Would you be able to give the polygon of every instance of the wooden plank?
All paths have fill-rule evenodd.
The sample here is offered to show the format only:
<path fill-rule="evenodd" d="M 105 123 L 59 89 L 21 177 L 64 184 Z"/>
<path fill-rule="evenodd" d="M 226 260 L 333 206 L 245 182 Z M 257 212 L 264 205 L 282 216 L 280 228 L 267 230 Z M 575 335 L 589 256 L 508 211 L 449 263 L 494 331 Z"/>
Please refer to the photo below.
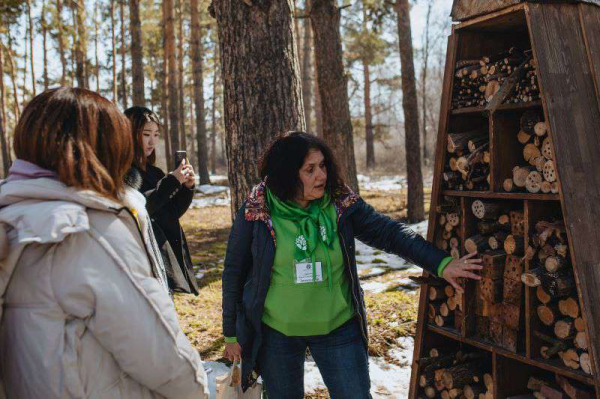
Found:
<path fill-rule="evenodd" d="M 583 32 L 588 53 L 588 57 L 591 67 L 593 75 L 596 92 L 596 97 L 600 100 L 600 9 L 590 5 L 584 4 L 579 5 L 580 16 L 580 20 L 583 28 Z"/>
<path fill-rule="evenodd" d="M 454 0 L 451 12 L 452 21 L 463 21 L 486 14 L 494 13 L 515 5 L 525 2 L 524 0 Z M 584 3 L 600 5 L 600 0 L 562 0 L 565 3 Z M 529 0 L 529 2 L 543 2 L 547 3 L 551 1 L 556 2 L 562 2 L 559 0 Z"/>
<path fill-rule="evenodd" d="M 549 123 L 554 149 L 558 176 L 561 186 L 561 202 L 567 230 L 580 299 L 584 305 L 584 318 L 588 321 L 600 321 L 600 294 L 597 289 L 600 282 L 600 247 L 594 221 L 600 219 L 600 165 L 597 161 L 600 150 L 600 136 L 597 131 L 600 126 L 600 109 L 597 105 L 595 88 L 582 30 L 579 24 L 578 6 L 564 4 L 529 4 L 528 20 L 534 52 L 537 60 L 541 91 L 544 99 L 546 118 Z M 598 370 L 598 350 L 600 346 L 600 331 L 595 323 L 588 322 L 587 326 L 592 352 L 594 370 Z"/>
<path fill-rule="evenodd" d="M 432 190 L 429 217 L 429 225 L 427 237 L 430 242 L 434 239 L 436 223 L 436 208 L 440 198 L 442 182 L 441 178 L 444 166 L 444 162 L 445 146 L 448 122 L 449 123 L 451 99 L 457 43 L 458 43 L 457 36 L 453 33 L 448 38 L 442 97 L 441 102 L 440 113 L 436 151 L 436 158 L 434 168 L 434 178 Z M 422 285 L 420 294 L 418 322 L 416 331 L 413 358 L 414 359 L 420 359 L 423 348 L 425 330 L 427 325 L 427 301 L 428 285 Z M 416 399 L 418 391 L 418 364 L 413 360 L 409 392 L 409 398 Z M 422 275 L 428 275 L 424 271 Z"/>
<path fill-rule="evenodd" d="M 455 0 L 452 7 L 451 16 L 453 21 L 461 21 L 478 16 L 494 12 L 517 4 L 521 2 L 521 0 L 488 0 L 484 1 L 478 0 Z"/>
<path fill-rule="evenodd" d="M 560 198 L 558 194 L 543 194 L 521 193 L 492 192 L 471 191 L 444 190 L 442 193 L 444 195 L 460 197 L 467 197 L 481 199 L 490 199 L 513 200 L 527 200 L 550 201 L 560 201 Z"/>

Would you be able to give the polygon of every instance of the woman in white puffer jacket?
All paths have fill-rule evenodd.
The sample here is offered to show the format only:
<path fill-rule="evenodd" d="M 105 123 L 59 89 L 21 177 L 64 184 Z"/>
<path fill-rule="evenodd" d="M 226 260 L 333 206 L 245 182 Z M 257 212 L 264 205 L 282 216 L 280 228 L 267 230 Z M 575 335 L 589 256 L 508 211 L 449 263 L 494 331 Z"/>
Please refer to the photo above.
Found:
<path fill-rule="evenodd" d="M 153 272 L 152 256 L 144 244 L 144 210 L 135 191 L 123 187 L 123 176 L 131 162 L 132 147 L 128 121 L 109 101 L 94 93 L 83 89 L 62 88 L 47 91 L 33 99 L 24 111 L 15 132 L 14 147 L 17 158 L 7 180 L 0 185 L 0 343 L 0 392 L 10 399 L 59 398 L 208 398 L 206 375 L 199 356 L 180 329 L 173 303 Z"/>

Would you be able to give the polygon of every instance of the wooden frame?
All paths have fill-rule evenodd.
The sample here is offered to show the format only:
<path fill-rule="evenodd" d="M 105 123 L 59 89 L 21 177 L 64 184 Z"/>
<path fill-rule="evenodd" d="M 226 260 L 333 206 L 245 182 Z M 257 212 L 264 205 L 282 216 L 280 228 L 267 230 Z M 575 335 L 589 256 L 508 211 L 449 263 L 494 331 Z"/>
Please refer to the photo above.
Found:
<path fill-rule="evenodd" d="M 524 346 L 515 353 L 474 336 L 474 320 L 469 312 L 469 297 L 474 295 L 474 283 L 467 283 L 462 305 L 467 311 L 460 330 L 430 325 L 427 320 L 428 284 L 422 286 L 409 397 L 416 398 L 420 396 L 418 382 L 419 368 L 418 361 L 442 336 L 459 347 L 466 346 L 490 353 L 495 384 L 493 394 L 496 399 L 525 393 L 523 373 L 546 376 L 561 375 L 589 386 L 600 399 L 599 374 L 600 330 L 593 321 L 600 320 L 600 240 L 594 230 L 596 220 L 600 220 L 600 70 L 600 7 L 588 3 L 600 4 L 597 0 L 581 1 L 568 4 L 550 3 L 538 4 L 507 0 L 486 2 L 491 13 L 471 19 L 454 26 L 448 42 L 429 221 L 428 240 L 433 242 L 439 229 L 437 209 L 445 195 L 460 199 L 461 221 L 460 231 L 461 255 L 465 255 L 464 242 L 473 229 L 473 221 L 469 220 L 470 204 L 477 199 L 502 201 L 524 211 L 526 235 L 541 218 L 548 214 L 561 214 L 565 222 L 579 300 L 589 339 L 592 375 L 568 369 L 555 361 L 548 361 L 538 358 L 540 342 L 533 334 L 537 322 L 534 316 L 536 303 L 535 289 L 525 287 L 524 312 Z M 458 60 L 483 56 L 483 52 L 510 43 L 510 35 L 504 35 L 503 28 L 508 29 L 518 25 L 529 41 L 538 65 L 537 77 L 541 93 L 541 102 L 502 105 L 492 114 L 485 114 L 482 106 L 451 110 L 454 67 Z M 550 130 L 560 189 L 560 194 L 505 193 L 499 191 L 499 181 L 506 175 L 511 155 L 506 153 L 505 127 L 511 125 L 510 117 L 534 108 L 544 115 Z M 489 121 L 491 163 L 490 190 L 484 192 L 443 190 L 442 183 L 448 131 L 457 118 L 471 118 L 479 115 Z M 485 43 L 486 39 L 499 37 L 499 31 L 503 38 L 501 44 Z M 455 8 L 458 3 L 470 3 L 466 0 L 455 0 Z M 504 3 L 499 11 L 493 4 Z M 529 261 L 525 261 L 524 269 L 529 270 Z"/>

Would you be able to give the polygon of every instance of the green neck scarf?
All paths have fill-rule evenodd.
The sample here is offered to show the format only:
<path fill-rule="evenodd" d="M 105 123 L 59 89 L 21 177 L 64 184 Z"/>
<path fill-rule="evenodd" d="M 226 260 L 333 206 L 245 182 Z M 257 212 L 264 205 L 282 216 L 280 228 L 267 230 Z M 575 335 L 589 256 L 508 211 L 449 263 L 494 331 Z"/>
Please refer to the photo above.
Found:
<path fill-rule="evenodd" d="M 278 198 L 267 188 L 266 191 L 268 205 L 272 216 L 293 221 L 298 228 L 298 233 L 295 239 L 294 252 L 294 260 L 299 261 L 307 259 L 311 260 L 313 264 L 313 282 L 315 279 L 316 272 L 315 265 L 315 257 L 314 252 L 318 245 L 322 245 L 326 258 L 326 270 L 328 277 L 329 286 L 331 289 L 331 263 L 329 257 L 329 251 L 332 247 L 337 231 L 336 219 L 330 217 L 326 211 L 327 207 L 331 204 L 331 197 L 327 192 L 322 198 L 311 201 L 307 208 L 302 208 L 297 204 L 291 201 L 283 201 Z"/>

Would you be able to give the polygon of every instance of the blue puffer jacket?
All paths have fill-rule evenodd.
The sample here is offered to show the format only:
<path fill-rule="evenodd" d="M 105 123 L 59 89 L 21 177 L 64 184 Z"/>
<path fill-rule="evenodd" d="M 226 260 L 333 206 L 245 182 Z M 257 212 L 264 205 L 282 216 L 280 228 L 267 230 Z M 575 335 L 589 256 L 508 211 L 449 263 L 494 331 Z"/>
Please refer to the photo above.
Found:
<path fill-rule="evenodd" d="M 244 389 L 253 384 L 260 372 L 260 367 L 255 363 L 262 341 L 261 321 L 265 301 L 269 287 L 276 247 L 275 234 L 264 194 L 265 186 L 264 182 L 254 187 L 245 203 L 237 213 L 230 235 L 225 260 L 223 276 L 223 332 L 226 337 L 236 336 L 242 348 L 242 380 Z M 439 264 L 448 254 L 432 245 L 405 225 L 378 213 L 349 188 L 346 187 L 333 195 L 338 217 L 338 232 L 345 262 L 346 270 L 351 286 L 354 307 L 357 311 L 362 329 L 364 344 L 368 345 L 366 310 L 356 264 L 354 239 L 357 238 L 366 244 L 386 252 L 396 254 L 416 264 L 435 275 Z"/>

